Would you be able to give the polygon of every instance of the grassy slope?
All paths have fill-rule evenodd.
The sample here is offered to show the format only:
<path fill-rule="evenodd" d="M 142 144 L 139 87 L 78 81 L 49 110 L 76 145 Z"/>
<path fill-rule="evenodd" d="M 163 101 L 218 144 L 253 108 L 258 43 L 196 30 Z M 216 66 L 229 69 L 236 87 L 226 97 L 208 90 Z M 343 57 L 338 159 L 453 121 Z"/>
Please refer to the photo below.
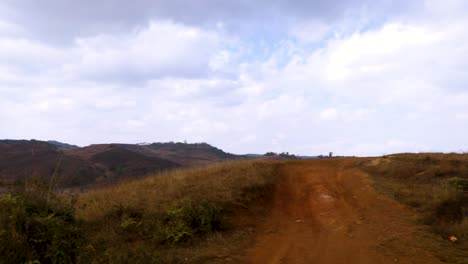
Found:
<path fill-rule="evenodd" d="M 364 169 L 374 177 L 376 187 L 383 192 L 395 199 L 415 209 L 420 216 L 421 223 L 429 226 L 435 235 L 434 239 L 426 240 L 427 246 L 434 250 L 441 260 L 451 263 L 468 263 L 468 212 L 468 189 L 460 185 L 468 183 L 468 155 L 450 154 L 397 154 L 375 159 L 365 164 Z M 455 244 L 448 241 L 448 235 L 454 235 L 459 239 Z"/>
<path fill-rule="evenodd" d="M 148 263 L 151 259 L 156 263 L 175 263 L 179 262 L 190 263 L 223 262 L 235 252 L 241 252 L 248 244 L 252 235 L 252 215 L 258 215 L 264 205 L 258 206 L 257 200 L 267 199 L 274 182 L 278 163 L 263 161 L 241 161 L 222 163 L 202 168 L 187 170 L 178 170 L 139 180 L 131 181 L 103 189 L 96 190 L 80 195 L 76 204 L 77 218 L 82 220 L 88 244 L 81 260 L 87 262 L 136 263 Z M 218 227 L 218 212 L 223 221 Z M 202 223 L 211 223 L 208 227 Z M 193 229 L 193 221 L 197 223 Z M 242 215 L 246 216 L 243 220 Z"/>

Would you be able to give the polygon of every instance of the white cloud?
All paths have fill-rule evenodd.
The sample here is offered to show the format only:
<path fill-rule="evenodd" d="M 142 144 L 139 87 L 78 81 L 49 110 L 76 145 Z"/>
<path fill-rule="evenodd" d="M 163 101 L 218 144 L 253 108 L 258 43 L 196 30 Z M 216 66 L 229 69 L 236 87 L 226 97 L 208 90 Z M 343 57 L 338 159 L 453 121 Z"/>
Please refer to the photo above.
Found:
<path fill-rule="evenodd" d="M 336 109 L 334 108 L 327 108 L 320 112 L 320 119 L 327 121 L 329 121 L 336 120 L 338 116 L 338 113 Z"/>
<path fill-rule="evenodd" d="M 309 44 L 317 43 L 325 38 L 330 32 L 331 27 L 328 25 L 321 21 L 306 21 L 301 23 L 295 24 L 290 31 L 290 34 L 295 38 L 302 43 Z"/>
<path fill-rule="evenodd" d="M 0 21 L 0 36 L 4 37 L 9 36 L 17 36 L 22 34 L 23 32 L 24 34 L 24 29 L 20 26 L 12 23 L 1 20 Z"/>
<path fill-rule="evenodd" d="M 302 154 L 318 154 L 332 151 L 338 154 L 380 154 L 398 151 L 446 150 L 468 143 L 464 134 L 468 100 L 467 84 L 468 32 L 465 18 L 455 17 L 442 22 L 420 19 L 383 20 L 366 27 L 349 18 L 341 23 L 326 23 L 321 20 L 291 20 L 284 31 L 278 30 L 278 35 L 236 35 L 226 29 L 228 22 L 217 28 L 156 19 L 127 31 L 111 32 L 83 36 L 75 35 L 75 41 L 65 45 L 55 45 L 43 40 L 29 38 L 21 33 L 7 34 L 10 24 L 0 23 L 0 119 L 11 126 L 0 128 L 0 138 L 14 137 L 56 139 L 81 144 L 115 141 L 129 142 L 176 141 L 206 141 L 232 152 L 242 153 L 246 152 L 287 151 Z"/>
<path fill-rule="evenodd" d="M 136 83 L 166 76 L 195 78 L 204 77 L 225 69 L 231 61 L 232 57 L 224 42 L 230 41 L 218 32 L 179 24 L 168 21 L 152 21 L 147 26 L 136 29 L 130 33 L 114 35 L 105 34 L 84 38 L 77 38 L 73 45 L 64 47 L 48 45 L 42 42 L 21 37 L 0 36 L 0 67 L 6 69 L 0 76 L 0 81 L 25 83 L 23 77 L 18 80 L 18 75 L 24 75 L 35 81 L 54 76 L 56 80 L 65 78 L 76 81 L 88 80 L 93 82 Z"/>
<path fill-rule="evenodd" d="M 413 51 L 418 55 L 418 50 L 423 49 L 432 44 L 442 39 L 443 35 L 442 33 L 429 30 L 423 27 L 411 26 L 400 24 L 387 24 L 381 29 L 363 33 L 356 33 L 349 37 L 342 39 L 336 39 L 331 42 L 328 47 L 329 51 L 329 57 L 327 65 L 327 76 L 329 80 L 345 80 L 371 77 L 375 75 L 378 76 L 388 71 L 399 67 L 399 62 L 394 59 L 403 59 L 394 55 L 404 53 L 409 54 Z M 412 59 L 420 59 L 422 58 L 413 56 L 404 58 L 406 62 L 413 63 Z"/>
<path fill-rule="evenodd" d="M 79 63 L 68 70 L 73 72 L 78 71 L 90 77 L 102 78 L 106 81 L 108 77 L 119 79 L 119 76 L 140 79 L 157 78 L 167 75 L 198 76 L 206 74 L 210 67 L 215 71 L 220 69 L 228 62 L 229 52 L 223 49 L 223 39 L 218 33 L 167 21 L 152 21 L 147 27 L 139 29 L 130 34 L 118 35 L 100 35 L 95 37 L 76 39 Z"/>
<path fill-rule="evenodd" d="M 229 51 L 225 50 L 222 50 L 212 57 L 209 63 L 209 68 L 214 71 L 216 71 L 222 69 L 229 63 L 231 59 L 231 55 Z"/>
<path fill-rule="evenodd" d="M 465 12 L 468 6 L 467 2 L 463 0 L 446 0 L 442 1 L 436 0 L 425 0 L 424 5 L 425 9 L 431 14 L 435 16 L 440 19 L 445 18 L 453 19 L 455 17 L 459 16 L 463 16 L 466 14 Z"/>
<path fill-rule="evenodd" d="M 300 114 L 301 110 L 304 109 L 304 102 L 303 98 L 299 97 L 290 96 L 290 95 L 283 94 L 269 100 L 266 100 L 259 105 L 257 109 L 258 109 L 258 115 L 260 119 L 271 118 L 277 119 L 278 117 L 289 116 Z"/>

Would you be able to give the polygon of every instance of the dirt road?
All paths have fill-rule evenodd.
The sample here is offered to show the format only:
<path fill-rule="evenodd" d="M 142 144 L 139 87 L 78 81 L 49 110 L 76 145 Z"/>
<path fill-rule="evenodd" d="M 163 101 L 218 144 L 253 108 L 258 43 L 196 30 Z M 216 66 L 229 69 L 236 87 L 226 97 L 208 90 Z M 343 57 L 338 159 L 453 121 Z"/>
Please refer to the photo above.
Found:
<path fill-rule="evenodd" d="M 328 160 L 289 162 L 281 170 L 281 175 L 277 184 L 272 213 L 262 225 L 254 247 L 248 252 L 246 263 L 315 263 L 319 264 L 338 263 L 419 263 L 423 264 L 440 263 L 437 259 L 418 244 L 413 212 L 398 203 L 385 197 L 373 189 L 369 177 L 358 169 L 353 168 L 354 159 L 332 159 Z"/>

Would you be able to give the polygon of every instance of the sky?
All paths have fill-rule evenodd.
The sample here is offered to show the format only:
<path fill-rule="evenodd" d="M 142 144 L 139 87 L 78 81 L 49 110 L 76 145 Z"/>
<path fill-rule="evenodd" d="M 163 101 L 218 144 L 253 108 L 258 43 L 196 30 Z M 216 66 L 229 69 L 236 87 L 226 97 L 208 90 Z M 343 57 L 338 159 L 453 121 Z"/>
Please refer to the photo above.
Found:
<path fill-rule="evenodd" d="M 214 0 L 136 0 L 132 1 L 118 0 L 1 0 L 0 7 L 0 138 L 56 140 L 82 146 L 97 143 L 128 143 L 177 141 L 206 142 L 232 153 L 263 153 L 270 151 L 312 155 L 334 153 L 338 155 L 380 155 L 401 152 L 468 152 L 468 0 L 335 0 L 240 0 L 236 1 Z"/>

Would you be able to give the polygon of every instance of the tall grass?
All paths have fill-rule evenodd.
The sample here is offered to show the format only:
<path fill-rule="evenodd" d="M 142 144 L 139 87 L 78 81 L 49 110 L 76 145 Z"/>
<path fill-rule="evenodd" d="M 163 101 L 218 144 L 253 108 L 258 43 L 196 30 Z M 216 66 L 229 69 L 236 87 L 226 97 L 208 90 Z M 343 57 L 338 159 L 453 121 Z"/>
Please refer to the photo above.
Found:
<path fill-rule="evenodd" d="M 250 237 L 246 231 L 233 228 L 234 210 L 251 210 L 250 206 L 260 199 L 267 199 L 271 193 L 279 163 L 268 161 L 238 161 L 218 164 L 200 168 L 179 170 L 151 176 L 89 191 L 76 197 L 71 197 L 64 194 L 57 195 L 51 191 L 50 183 L 44 183 L 31 186 L 17 193 L 0 195 L 0 263 L 180 263 L 204 263 L 208 260 L 234 252 L 238 252 Z"/>
<path fill-rule="evenodd" d="M 81 194 L 77 203 L 77 214 L 79 218 L 89 221 L 102 218 L 112 212 L 114 206 L 122 206 L 142 209 L 148 213 L 155 213 L 167 211 L 183 200 L 190 199 L 194 201 L 209 201 L 219 203 L 228 203 L 236 205 L 241 205 L 253 199 L 252 195 L 261 189 L 270 187 L 274 182 L 278 163 L 269 161 L 237 161 L 217 164 L 201 168 L 175 170 L 137 180 L 131 181 Z"/>
<path fill-rule="evenodd" d="M 206 248 L 220 246 L 205 243 L 205 248 L 182 253 L 174 249 L 196 246 L 204 243 L 203 241 L 214 234 L 225 231 L 230 232 L 230 213 L 237 208 L 248 208 L 251 203 L 258 199 L 269 195 L 275 180 L 278 163 L 265 161 L 237 161 L 217 164 L 201 168 L 172 171 L 142 179 L 121 183 L 117 185 L 90 191 L 81 195 L 76 203 L 77 218 L 84 222 L 85 235 L 88 239 L 87 251 L 83 249 L 82 262 L 140 263 L 175 263 L 179 261 L 188 262 L 184 259 L 200 258 L 204 255 L 221 254 L 215 250 L 209 252 Z M 223 239 L 232 247 L 242 243 L 225 236 Z"/>
<path fill-rule="evenodd" d="M 406 154 L 392 155 L 366 162 L 363 168 L 374 177 L 376 187 L 391 197 L 415 209 L 420 215 L 420 222 L 430 227 L 438 237 L 438 242 L 434 242 L 433 248 L 437 251 L 440 258 L 451 263 L 468 263 L 468 188 L 468 154 L 449 154 L 427 153 L 425 154 Z M 455 244 L 447 239 L 451 235 L 455 235 L 459 239 Z"/>

